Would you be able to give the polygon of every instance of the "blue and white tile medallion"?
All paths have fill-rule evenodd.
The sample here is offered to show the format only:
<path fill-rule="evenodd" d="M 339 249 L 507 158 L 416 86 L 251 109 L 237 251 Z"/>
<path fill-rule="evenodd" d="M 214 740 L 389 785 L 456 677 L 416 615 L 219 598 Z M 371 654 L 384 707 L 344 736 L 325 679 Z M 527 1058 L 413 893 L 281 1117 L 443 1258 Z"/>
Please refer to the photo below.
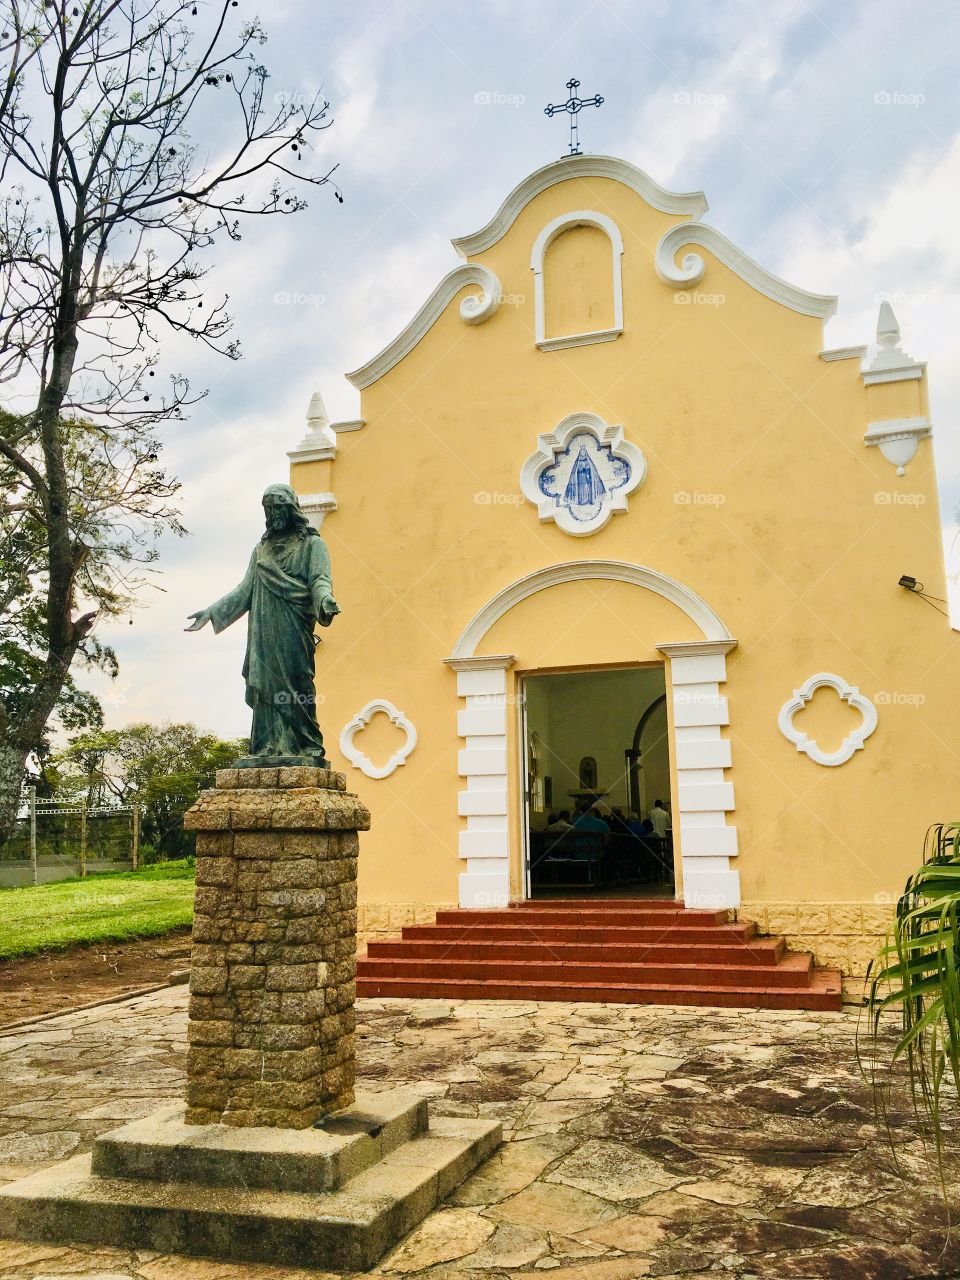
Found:
<path fill-rule="evenodd" d="M 525 463 L 521 471 L 521 487 L 525 496 L 536 505 L 541 520 L 554 520 L 561 529 L 575 535 L 588 535 L 603 527 L 614 513 L 627 511 L 627 496 L 641 484 L 646 474 L 646 459 L 638 448 L 624 440 L 622 426 L 610 426 L 595 414 L 579 413 L 565 418 L 554 431 L 538 436 L 538 449 Z"/>

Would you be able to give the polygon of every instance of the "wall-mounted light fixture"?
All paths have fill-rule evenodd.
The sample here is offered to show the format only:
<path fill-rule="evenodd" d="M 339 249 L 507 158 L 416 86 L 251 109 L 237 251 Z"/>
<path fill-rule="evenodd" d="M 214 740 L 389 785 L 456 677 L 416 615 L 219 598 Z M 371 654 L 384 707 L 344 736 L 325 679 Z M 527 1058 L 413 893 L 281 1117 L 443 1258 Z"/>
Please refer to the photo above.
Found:
<path fill-rule="evenodd" d="M 901 575 L 898 581 L 899 586 L 917 595 L 945 616 L 950 616 L 947 607 L 945 599 L 928 595 L 924 590 L 924 584 L 911 575 Z"/>

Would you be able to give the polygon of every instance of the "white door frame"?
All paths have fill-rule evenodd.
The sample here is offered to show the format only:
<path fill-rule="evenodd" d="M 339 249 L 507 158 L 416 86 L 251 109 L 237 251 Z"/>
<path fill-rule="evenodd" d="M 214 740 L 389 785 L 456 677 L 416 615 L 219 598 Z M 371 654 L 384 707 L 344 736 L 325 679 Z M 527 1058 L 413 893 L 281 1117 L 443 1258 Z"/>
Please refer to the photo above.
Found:
<path fill-rule="evenodd" d="M 530 899 L 532 895 L 531 873 L 529 805 L 527 798 L 529 794 L 530 764 L 529 739 L 527 718 L 526 675 L 518 674 L 516 682 L 517 698 L 518 744 L 518 758 L 520 762 L 520 812 L 521 876 L 524 900 Z"/>

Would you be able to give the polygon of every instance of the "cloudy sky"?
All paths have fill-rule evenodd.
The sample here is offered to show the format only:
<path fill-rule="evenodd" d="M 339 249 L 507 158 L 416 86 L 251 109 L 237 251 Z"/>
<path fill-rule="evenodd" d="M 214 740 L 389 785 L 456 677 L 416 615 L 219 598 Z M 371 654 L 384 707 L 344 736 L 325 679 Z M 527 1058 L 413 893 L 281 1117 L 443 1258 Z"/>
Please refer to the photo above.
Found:
<path fill-rule="evenodd" d="M 112 727 L 138 719 L 191 719 L 228 737 L 249 731 L 240 678 L 244 627 L 185 636 L 183 618 L 233 586 L 262 527 L 258 500 L 265 482 L 288 479 L 286 452 L 301 438 L 310 393 L 321 390 L 333 420 L 358 416 L 359 397 L 342 374 L 366 361 L 401 329 L 443 274 L 458 262 L 449 240 L 483 226 L 518 180 L 564 151 L 567 118 L 546 119 L 542 106 L 566 98 L 565 81 L 579 77 L 583 97 L 602 93 L 604 106 L 581 115 L 583 150 L 624 157 L 675 191 L 704 190 L 711 206 L 705 218 L 766 267 L 807 290 L 840 295 L 839 313 L 826 327 L 827 347 L 871 340 L 881 299 L 893 301 L 907 351 L 931 364 L 932 411 L 948 548 L 960 493 L 960 366 L 955 349 L 960 317 L 960 255 L 955 228 L 960 187 L 960 32 L 954 0 L 930 0 L 905 10 L 901 0 L 795 3 L 785 0 L 702 0 L 684 5 L 650 0 L 402 0 L 273 0 L 263 18 L 271 39 L 263 52 L 275 95 L 323 90 L 336 120 L 319 145 L 316 167 L 338 161 L 343 206 L 324 190 L 312 193 L 307 212 L 250 228 L 241 245 L 218 248 L 210 288 L 226 290 L 246 357 L 238 364 L 188 351 L 179 363 L 210 396 L 167 435 L 167 462 L 181 478 L 188 539 L 163 542 L 160 584 L 132 620 L 100 631 L 122 660 L 117 682 L 86 680 L 102 695 Z"/>

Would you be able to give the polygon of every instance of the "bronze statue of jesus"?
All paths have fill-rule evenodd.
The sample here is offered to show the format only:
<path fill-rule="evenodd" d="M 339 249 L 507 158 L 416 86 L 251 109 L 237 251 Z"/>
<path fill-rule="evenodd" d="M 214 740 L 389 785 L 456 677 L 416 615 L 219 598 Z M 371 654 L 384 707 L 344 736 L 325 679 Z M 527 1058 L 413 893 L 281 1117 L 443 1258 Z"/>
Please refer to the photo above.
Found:
<path fill-rule="evenodd" d="M 306 765 L 328 767 L 316 714 L 314 625 L 329 626 L 340 609 L 332 594 L 329 556 L 325 543 L 301 511 L 295 492 L 288 485 L 269 485 L 262 498 L 267 530 L 253 551 L 245 577 L 237 587 L 209 607 L 189 616 L 194 622 L 186 631 L 197 631 L 210 622 L 217 633 L 248 613 L 247 645 L 242 674 L 246 682 L 246 701 L 253 711 L 250 756 L 236 763 L 241 766 Z"/>

